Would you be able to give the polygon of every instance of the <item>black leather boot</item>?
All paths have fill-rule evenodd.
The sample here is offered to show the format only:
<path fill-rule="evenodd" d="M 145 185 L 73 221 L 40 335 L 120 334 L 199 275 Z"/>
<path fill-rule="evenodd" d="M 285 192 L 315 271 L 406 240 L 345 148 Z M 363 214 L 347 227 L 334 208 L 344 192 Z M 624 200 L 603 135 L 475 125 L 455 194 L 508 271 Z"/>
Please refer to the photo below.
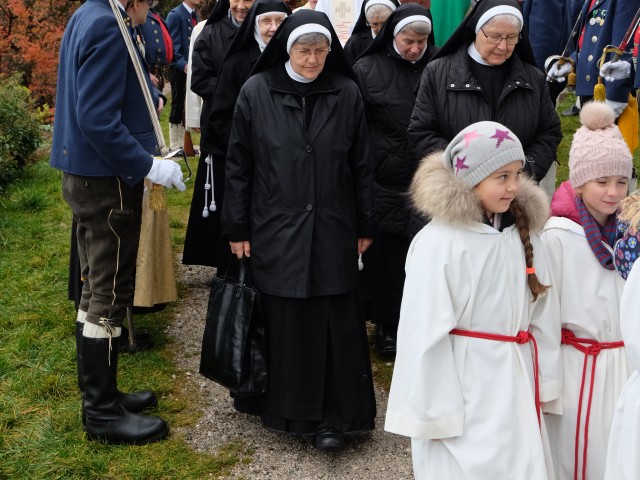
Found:
<path fill-rule="evenodd" d="M 122 406 L 120 399 L 120 393 L 117 389 L 117 375 L 118 353 L 117 342 L 110 351 L 110 339 L 82 337 L 82 355 L 83 411 L 86 417 L 86 423 L 84 428 L 90 440 L 101 440 L 108 443 L 141 445 L 159 441 L 167 435 L 169 430 L 168 425 L 161 417 L 145 416 L 130 412 Z M 113 338 L 111 342 L 116 343 L 118 338 Z"/>
<path fill-rule="evenodd" d="M 118 401 L 128 411 L 134 413 L 138 413 L 150 408 L 154 408 L 157 404 L 157 397 L 151 390 L 143 390 L 133 393 L 125 393 L 118 391 Z M 76 322 L 76 342 L 78 382 L 78 386 L 81 392 L 84 391 L 82 378 L 83 370 L 82 366 L 83 330 L 84 323 L 80 322 Z M 81 417 L 84 426 L 85 420 L 84 409 Z M 113 341 L 118 341 L 118 338 Z"/>

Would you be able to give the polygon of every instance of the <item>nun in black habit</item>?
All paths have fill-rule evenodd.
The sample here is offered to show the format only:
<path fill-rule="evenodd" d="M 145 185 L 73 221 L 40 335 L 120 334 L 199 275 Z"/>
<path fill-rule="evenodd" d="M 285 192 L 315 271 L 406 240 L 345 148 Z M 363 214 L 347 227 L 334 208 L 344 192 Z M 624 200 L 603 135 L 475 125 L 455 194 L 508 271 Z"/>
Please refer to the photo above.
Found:
<path fill-rule="evenodd" d="M 430 11 L 421 5 L 412 3 L 402 5 L 392 13 L 372 43 L 353 65 L 365 103 L 371 143 L 371 156 L 375 173 L 374 182 L 375 190 L 374 215 L 378 228 L 378 234 L 375 245 L 366 254 L 364 260 L 364 282 L 371 285 L 371 319 L 376 325 L 376 346 L 381 354 L 394 354 L 396 349 L 396 335 L 398 326 L 405 274 L 404 269 L 405 261 L 411 239 L 409 235 L 410 207 L 407 191 L 417 167 L 418 160 L 409 145 L 407 131 L 416 96 L 416 91 L 423 69 L 439 49 L 434 45 L 435 39 Z"/>
<path fill-rule="evenodd" d="M 229 0 L 218 0 L 195 44 L 192 56 L 191 90 L 203 99 L 201 114 L 201 137 L 200 144 L 201 154 L 194 184 L 194 188 L 183 252 L 183 264 L 221 267 L 219 261 L 228 257 L 226 247 L 221 241 L 220 211 L 216 206 L 216 201 L 221 201 L 221 192 L 216 192 L 215 187 L 210 180 L 211 176 L 224 178 L 224 156 L 226 152 L 216 140 L 218 133 L 210 128 L 207 122 L 217 84 L 219 71 L 228 48 L 243 22 L 253 0 L 234 1 L 232 5 Z"/>
<path fill-rule="evenodd" d="M 370 0 L 362 2 L 361 12 L 355 24 L 351 34 L 344 47 L 345 54 L 349 63 L 353 63 L 359 56 L 371 43 L 380 31 L 384 23 L 388 17 L 400 4 L 399 0 Z"/>
<path fill-rule="evenodd" d="M 227 51 L 218 76 L 218 81 L 211 108 L 207 121 L 207 128 L 216 133 L 214 140 L 218 145 L 220 151 L 226 152 L 227 150 L 234 108 L 241 87 L 249 77 L 251 71 L 267 44 L 276 32 L 277 28 L 291 12 L 289 6 L 281 0 L 256 0 Z M 217 200 L 217 207 L 221 208 L 222 200 L 224 196 L 224 174 L 213 178 Z M 226 243 L 224 247 L 226 252 Z"/>
<path fill-rule="evenodd" d="M 423 156 L 433 151 L 444 149 L 457 133 L 472 123 L 485 120 L 499 122 L 513 131 L 522 143 L 526 158 L 525 171 L 538 181 L 544 178 L 552 163 L 556 161 L 556 150 L 562 138 L 559 119 L 550 98 L 544 75 L 537 67 L 529 41 L 524 30 L 520 2 L 516 0 L 479 0 L 423 72 L 408 132 L 411 143 L 418 155 Z"/>
<path fill-rule="evenodd" d="M 373 198 L 368 136 L 363 101 L 338 39 L 325 13 L 302 9 L 284 21 L 264 51 L 241 90 L 235 108 L 227 156 L 225 201 L 222 214 L 222 225 L 234 255 L 250 257 L 252 280 L 260 293 L 268 341 L 269 391 L 261 401 L 261 418 L 267 429 L 312 436 L 318 449 L 342 448 L 345 434 L 373 430 L 376 411 L 365 324 L 357 298 L 357 258 L 372 242 L 374 227 L 371 216 Z"/>

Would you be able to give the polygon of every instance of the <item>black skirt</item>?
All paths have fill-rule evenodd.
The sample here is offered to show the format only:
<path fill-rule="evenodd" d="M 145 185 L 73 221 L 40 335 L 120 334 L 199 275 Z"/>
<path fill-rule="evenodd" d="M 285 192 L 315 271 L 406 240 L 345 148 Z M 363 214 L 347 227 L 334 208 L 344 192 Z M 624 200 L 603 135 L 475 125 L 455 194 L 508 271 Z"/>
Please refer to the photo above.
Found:
<path fill-rule="evenodd" d="M 194 189 L 186 232 L 183 253 L 182 263 L 188 265 L 201 265 L 221 268 L 227 264 L 230 248 L 228 244 L 223 240 L 221 222 L 222 203 L 224 195 L 224 189 L 225 161 L 224 157 L 213 157 L 213 189 L 209 191 L 207 209 L 211 200 L 211 194 L 213 190 L 216 204 L 216 211 L 210 211 L 207 218 L 202 215 L 205 208 L 206 159 L 207 154 L 203 152 L 199 162 L 194 185 Z"/>
<path fill-rule="evenodd" d="M 379 232 L 375 242 L 376 247 L 374 251 L 375 259 L 370 266 L 373 271 L 371 290 L 372 305 L 371 306 L 372 314 L 371 318 L 373 323 L 380 324 L 396 332 L 398 327 L 405 279 L 405 266 L 407 254 L 411 242 L 407 237 L 386 232 Z"/>
<path fill-rule="evenodd" d="M 323 427 L 332 427 L 344 433 L 356 433 L 374 429 L 376 407 L 366 329 L 357 294 L 354 290 L 347 294 L 299 299 L 262 295 L 262 307 L 268 339 L 269 393 L 261 399 L 261 414 L 264 425 L 273 430 L 305 435 L 313 434 Z"/>

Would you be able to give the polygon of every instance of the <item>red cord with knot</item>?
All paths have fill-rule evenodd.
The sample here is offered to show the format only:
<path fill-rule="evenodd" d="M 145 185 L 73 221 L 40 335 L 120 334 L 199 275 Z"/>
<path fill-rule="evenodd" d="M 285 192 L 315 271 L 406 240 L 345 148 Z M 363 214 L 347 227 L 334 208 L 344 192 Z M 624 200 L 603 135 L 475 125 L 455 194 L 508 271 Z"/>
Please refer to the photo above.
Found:
<path fill-rule="evenodd" d="M 576 432 L 574 452 L 574 480 L 578 480 L 579 451 L 580 423 L 581 414 L 587 367 L 587 363 L 589 356 L 593 357 L 589 390 L 585 420 L 582 474 L 582 479 L 586 480 L 586 472 L 588 441 L 589 422 L 595 378 L 595 371 L 597 358 L 600 352 L 605 349 L 611 349 L 624 347 L 624 341 L 606 342 L 599 342 L 593 339 L 579 338 L 569 329 L 563 328 L 562 331 L 561 343 L 565 345 L 569 345 L 584 353 L 584 358 L 582 375 L 578 407 Z"/>
<path fill-rule="evenodd" d="M 520 344 L 533 343 L 534 351 L 534 366 L 533 364 L 534 374 L 535 393 L 534 395 L 536 411 L 539 427 L 541 422 L 540 417 L 540 401 L 539 378 L 538 350 L 536 341 L 533 335 L 527 331 L 520 331 L 514 336 L 505 335 L 459 329 L 453 329 L 448 333 L 455 335 L 489 340 L 515 343 Z"/>

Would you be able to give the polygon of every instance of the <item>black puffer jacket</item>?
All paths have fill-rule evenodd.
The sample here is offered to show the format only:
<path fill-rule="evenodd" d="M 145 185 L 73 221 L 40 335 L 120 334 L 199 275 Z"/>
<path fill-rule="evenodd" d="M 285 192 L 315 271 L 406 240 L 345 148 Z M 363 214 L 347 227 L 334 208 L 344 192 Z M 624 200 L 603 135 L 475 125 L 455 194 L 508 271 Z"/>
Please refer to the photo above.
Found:
<path fill-rule="evenodd" d="M 370 27 L 366 29 L 368 30 L 356 32 L 354 31 L 347 41 L 344 47 L 344 51 L 348 61 L 352 64 L 369 46 L 373 42 L 373 38 Z"/>
<path fill-rule="evenodd" d="M 375 199 L 374 214 L 379 230 L 400 235 L 406 235 L 406 224 L 409 218 L 409 206 L 406 192 L 417 166 L 418 158 L 409 146 L 407 135 L 407 129 L 415 102 L 416 90 L 422 71 L 438 49 L 430 44 L 423 58 L 414 64 L 404 59 L 390 45 L 385 49 L 376 51 L 357 60 L 353 67 L 364 98 L 371 141 L 371 157 L 374 163 Z"/>
<path fill-rule="evenodd" d="M 368 137 L 363 101 L 355 82 L 341 73 L 325 71 L 310 85 L 310 89 L 303 98 L 285 71 L 283 63 L 251 76 L 241 89 L 235 109 L 226 162 L 226 190 L 222 213 L 224 232 L 230 241 L 251 241 L 252 280 L 261 293 L 286 297 L 299 298 L 346 293 L 357 287 L 357 238 L 373 236 L 373 225 L 370 218 L 373 200 Z M 307 125 L 305 111 L 311 102 L 314 108 Z"/>
<path fill-rule="evenodd" d="M 422 76 L 418 94 L 408 131 L 410 141 L 417 154 L 424 156 L 435 150 L 444 150 L 457 133 L 472 123 L 485 120 L 496 121 L 510 128 L 520 139 L 528 161 L 525 168 L 537 180 L 542 179 L 556 158 L 556 150 L 562 138 L 559 118 L 550 99 L 544 76 L 536 67 L 524 62 L 516 54 L 510 58 L 511 70 L 502 92 L 495 116 L 491 117 L 491 107 L 484 99 L 478 82 L 471 73 L 470 59 L 466 45 L 451 55 L 433 60 L 425 69 Z"/>

